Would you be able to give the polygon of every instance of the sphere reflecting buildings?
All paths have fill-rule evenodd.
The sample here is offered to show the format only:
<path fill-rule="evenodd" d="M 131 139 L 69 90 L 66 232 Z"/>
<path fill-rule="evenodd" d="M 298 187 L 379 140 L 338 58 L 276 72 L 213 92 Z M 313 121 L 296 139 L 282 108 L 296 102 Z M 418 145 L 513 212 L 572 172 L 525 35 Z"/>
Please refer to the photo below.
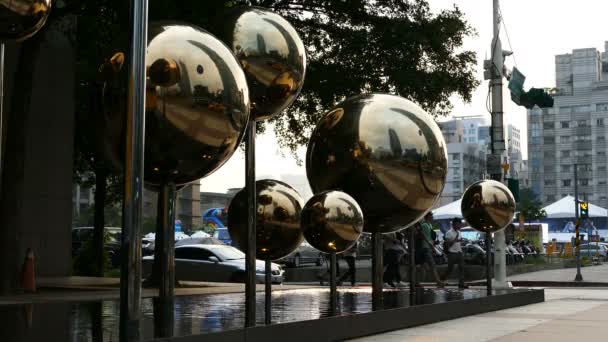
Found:
<path fill-rule="evenodd" d="M 467 223 L 473 228 L 482 232 L 494 232 L 502 230 L 512 221 L 516 207 L 514 198 L 510 190 L 503 184 L 497 181 L 491 180 L 482 180 L 473 184 L 466 189 L 462 197 L 461 206 L 462 214 Z"/>
<path fill-rule="evenodd" d="M 447 157 L 446 146 L 441 131 L 431 116 L 414 103 L 398 96 L 382 94 L 370 94 L 348 98 L 330 111 L 321 119 L 311 136 L 306 155 L 306 169 L 309 182 L 314 192 L 336 189 L 346 192 L 360 204 L 365 218 L 365 231 L 387 233 L 403 229 L 416 222 L 430 209 L 439 197 L 444 186 L 447 172 Z"/>
<path fill-rule="evenodd" d="M 179 185 L 190 183 L 208 175 L 225 163 L 232 155 L 243 137 L 249 117 L 249 96 L 246 78 L 237 61 L 226 45 L 202 29 L 190 25 L 166 23 L 152 23 L 149 28 L 146 61 L 147 82 L 146 97 L 145 146 L 144 170 L 146 186 L 153 188 L 164 182 L 171 181 Z M 117 164 L 121 164 L 124 149 L 121 137 L 124 131 L 124 104 L 117 98 L 124 95 L 124 89 L 120 89 L 118 73 L 123 72 L 124 53 L 116 53 L 102 68 L 105 83 L 103 88 L 106 155 Z"/>
<path fill-rule="evenodd" d="M 251 112 L 257 120 L 264 120 L 280 113 L 293 103 L 303 86 L 306 66 L 306 57 L 304 44 L 291 24 L 279 15 L 266 9 L 251 7 L 243 7 L 230 10 L 224 15 L 218 16 L 217 31 L 212 31 L 227 43 L 241 64 L 247 78 L 252 106 Z"/>
<path fill-rule="evenodd" d="M 302 231 L 306 240 L 310 245 L 319 250 L 326 253 L 340 253 L 346 251 L 355 245 L 363 231 L 363 214 L 358 204 L 352 197 L 345 193 L 338 191 L 326 191 L 314 196 L 306 203 L 302 212 L 301 223 Z"/>
<path fill-rule="evenodd" d="M 300 218 L 303 205 L 303 200 L 297 191 L 283 182 L 268 179 L 256 181 L 256 197 L 257 201 L 256 210 L 256 258 L 264 260 L 278 260 L 292 253 L 303 242 L 303 237 L 300 227 Z M 228 232 L 238 248 L 245 251 L 247 239 L 247 221 L 248 213 L 247 188 L 244 188 L 235 195 L 230 204 L 228 211 Z"/>

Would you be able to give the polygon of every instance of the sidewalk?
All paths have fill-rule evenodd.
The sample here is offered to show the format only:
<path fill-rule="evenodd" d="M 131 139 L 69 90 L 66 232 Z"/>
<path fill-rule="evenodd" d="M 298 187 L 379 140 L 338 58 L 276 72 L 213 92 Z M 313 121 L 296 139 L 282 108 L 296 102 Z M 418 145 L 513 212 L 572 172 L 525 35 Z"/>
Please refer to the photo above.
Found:
<path fill-rule="evenodd" d="M 389 342 L 418 341 L 450 342 L 463 341 L 498 341 L 502 342 L 511 341 L 553 341 L 600 340 L 608 336 L 608 325 L 606 321 L 608 317 L 608 289 L 545 289 L 546 302 L 537 304 L 462 318 L 408 329 L 400 330 L 353 340 L 362 342 L 367 341 Z"/>
<path fill-rule="evenodd" d="M 567 282 L 574 281 L 576 273 L 576 268 L 569 268 L 565 269 L 559 269 L 526 273 L 507 277 L 509 281 L 544 281 Z M 581 268 L 581 273 L 585 282 L 608 282 L 608 264 L 603 264 L 605 265 L 591 266 Z"/>

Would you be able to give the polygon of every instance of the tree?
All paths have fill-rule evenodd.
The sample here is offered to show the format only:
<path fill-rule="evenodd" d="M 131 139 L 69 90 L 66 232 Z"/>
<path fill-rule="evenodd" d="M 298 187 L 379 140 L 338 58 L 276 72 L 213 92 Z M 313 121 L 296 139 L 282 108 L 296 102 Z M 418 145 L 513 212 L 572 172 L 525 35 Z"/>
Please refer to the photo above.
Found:
<path fill-rule="evenodd" d="M 544 219 L 546 217 L 546 213 L 544 209 L 542 209 L 542 204 L 535 193 L 529 188 L 524 188 L 520 190 L 520 200 L 517 205 L 517 209 L 527 222 Z"/>

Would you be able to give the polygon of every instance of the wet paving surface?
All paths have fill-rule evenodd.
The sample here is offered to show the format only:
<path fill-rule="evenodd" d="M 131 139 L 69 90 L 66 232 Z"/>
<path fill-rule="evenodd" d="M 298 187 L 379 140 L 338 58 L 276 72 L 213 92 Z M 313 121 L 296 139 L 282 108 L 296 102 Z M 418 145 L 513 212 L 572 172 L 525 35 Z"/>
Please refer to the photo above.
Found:
<path fill-rule="evenodd" d="M 118 341 L 119 321 L 119 301 L 103 301 L 101 302 L 36 304 L 0 306 L 0 318 L 3 322 L 0 331 L 0 341 Z M 173 307 L 173 336 L 180 336 L 209 333 L 241 328 L 244 324 L 244 294 L 232 294 L 176 297 Z M 330 316 L 329 289 L 304 289 L 298 290 L 277 291 L 273 293 L 272 318 L 273 324 L 322 318 Z M 372 311 L 371 291 L 369 287 L 339 289 L 339 315 L 347 315 L 363 313 Z M 415 303 L 419 305 L 477 298 L 485 296 L 485 290 L 429 289 L 420 289 L 416 294 Z M 153 339 L 155 335 L 155 307 L 157 318 L 160 311 L 151 298 L 142 299 L 141 335 L 144 340 Z M 409 290 L 384 290 L 384 309 L 404 307 L 410 306 Z M 257 293 L 257 315 L 258 324 L 264 324 L 264 293 Z"/>

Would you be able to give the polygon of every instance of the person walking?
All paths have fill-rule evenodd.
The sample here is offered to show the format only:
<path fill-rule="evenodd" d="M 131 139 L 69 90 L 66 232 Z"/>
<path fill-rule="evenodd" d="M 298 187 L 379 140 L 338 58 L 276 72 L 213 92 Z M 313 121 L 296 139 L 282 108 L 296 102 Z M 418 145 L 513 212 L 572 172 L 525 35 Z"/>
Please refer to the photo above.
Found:
<path fill-rule="evenodd" d="M 418 232 L 418 238 L 421 240 L 417 247 L 419 246 L 420 252 L 417 251 L 417 257 L 421 257 L 422 267 L 422 275 L 421 279 L 425 279 L 427 269 L 430 269 L 438 287 L 442 287 L 445 285 L 439 277 L 435 264 L 433 255 L 435 247 L 432 239 L 433 229 L 432 223 L 433 215 L 431 211 L 429 211 L 420 222 L 421 223 L 417 226 Z"/>
<path fill-rule="evenodd" d="M 447 253 L 448 261 L 448 267 L 442 278 L 444 282 L 452 272 L 455 265 L 458 265 L 458 286 L 462 289 L 466 288 L 464 281 L 464 258 L 461 244 L 462 238 L 460 231 L 463 225 L 461 219 L 455 218 L 452 221 L 452 225 L 451 229 L 447 231 L 444 237 L 444 249 Z"/>
<path fill-rule="evenodd" d="M 343 281 L 350 277 L 351 286 L 355 286 L 356 282 L 356 259 L 358 246 L 358 242 L 346 251 L 341 254 L 348 266 L 348 270 L 339 278 L 338 285 L 341 285 Z"/>
<path fill-rule="evenodd" d="M 405 252 L 405 247 L 402 241 L 398 238 L 397 234 L 386 234 L 384 242 L 385 249 L 384 258 L 384 262 L 386 266 L 384 274 L 384 282 L 387 286 L 396 287 L 402 287 L 406 285 L 401 280 L 400 265 L 400 261 Z"/>

